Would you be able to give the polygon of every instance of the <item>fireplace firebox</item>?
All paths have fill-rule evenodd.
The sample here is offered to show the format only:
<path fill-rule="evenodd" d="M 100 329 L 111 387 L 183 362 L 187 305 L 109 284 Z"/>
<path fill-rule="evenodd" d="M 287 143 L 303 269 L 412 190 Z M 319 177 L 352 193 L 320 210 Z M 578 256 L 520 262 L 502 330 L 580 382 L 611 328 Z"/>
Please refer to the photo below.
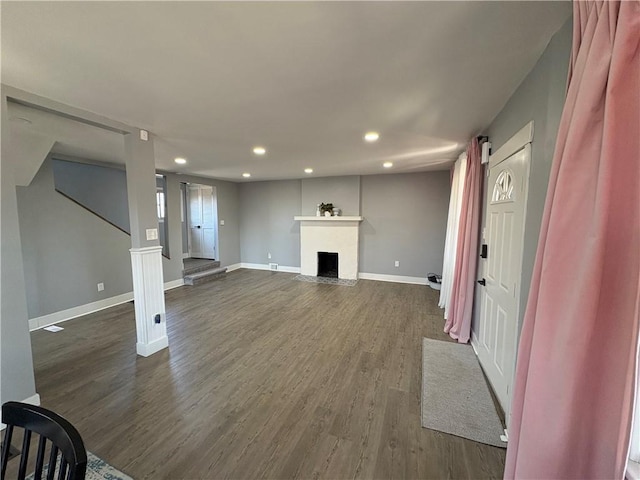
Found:
<path fill-rule="evenodd" d="M 318 252 L 318 265 L 317 276 L 322 277 L 334 278 L 338 278 L 338 253 L 328 252 Z"/>

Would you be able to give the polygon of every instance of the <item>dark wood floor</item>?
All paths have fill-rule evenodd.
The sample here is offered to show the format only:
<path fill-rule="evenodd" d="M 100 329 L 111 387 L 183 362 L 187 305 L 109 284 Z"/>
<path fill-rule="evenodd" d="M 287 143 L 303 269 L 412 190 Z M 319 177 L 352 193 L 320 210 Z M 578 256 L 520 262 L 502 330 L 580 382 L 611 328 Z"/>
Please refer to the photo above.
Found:
<path fill-rule="evenodd" d="M 181 287 L 167 292 L 167 319 L 170 348 L 145 359 L 136 355 L 133 304 L 126 304 L 64 323 L 65 330 L 56 334 L 40 330 L 32 333 L 37 390 L 44 406 L 56 410 L 75 424 L 82 434 L 88 449 L 136 479 L 221 478 L 249 479 L 260 478 L 499 478 L 503 474 L 504 450 L 420 427 L 421 338 L 449 339 L 442 333 L 443 319 L 437 305 L 437 293 L 427 287 L 360 280 L 355 287 L 314 284 L 295 281 L 292 274 L 238 270 L 217 281 L 194 287 Z"/>

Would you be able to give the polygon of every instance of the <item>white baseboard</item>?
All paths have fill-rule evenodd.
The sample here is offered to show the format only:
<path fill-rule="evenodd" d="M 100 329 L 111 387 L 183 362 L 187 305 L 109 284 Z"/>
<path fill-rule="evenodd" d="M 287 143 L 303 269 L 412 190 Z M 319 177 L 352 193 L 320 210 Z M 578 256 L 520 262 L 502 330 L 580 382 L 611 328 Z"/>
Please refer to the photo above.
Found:
<path fill-rule="evenodd" d="M 163 349 L 168 347 L 168 336 L 164 336 L 152 342 L 147 344 L 139 343 L 136 344 L 136 351 L 139 356 L 147 357 Z"/>
<path fill-rule="evenodd" d="M 416 277 L 395 275 L 381 274 L 368 273 L 364 272 L 359 272 L 358 277 L 360 279 L 399 283 L 424 285 L 428 285 L 428 281 L 426 277 Z"/>
<path fill-rule="evenodd" d="M 478 339 L 474 331 L 471 331 L 471 336 L 470 343 L 476 355 L 477 357 L 478 355 L 478 346 L 479 344 Z"/>
<path fill-rule="evenodd" d="M 41 401 L 40 397 L 38 393 L 35 394 L 21 401 L 23 403 L 25 403 L 33 405 L 40 406 L 41 402 Z M 0 423 L 0 430 L 3 430 L 6 426 L 4 423 Z"/>
<path fill-rule="evenodd" d="M 182 259 L 190 258 L 190 256 L 188 252 L 186 253 L 182 253 Z"/>
<path fill-rule="evenodd" d="M 185 279 L 181 278 L 176 280 L 164 283 L 164 289 L 165 291 L 185 285 L 184 284 L 184 280 Z"/>
<path fill-rule="evenodd" d="M 240 269 L 242 264 L 240 263 L 234 263 L 236 264 L 232 264 L 226 267 L 227 268 L 227 272 L 231 272 Z"/>
<path fill-rule="evenodd" d="M 22 399 L 22 403 L 25 403 L 33 405 L 40 406 L 41 402 L 40 395 L 37 393 L 23 400 Z"/>
<path fill-rule="evenodd" d="M 118 305 L 128 302 L 133 300 L 133 292 L 129 292 L 123 294 L 71 308 L 31 319 L 29 319 L 29 326 L 30 330 L 35 330 L 50 325 L 62 322 Z"/>
<path fill-rule="evenodd" d="M 245 262 L 238 264 L 241 265 L 237 268 L 243 268 L 257 270 L 265 270 L 272 271 L 269 265 L 270 264 L 266 264 L 244 263 Z M 300 267 L 296 267 L 279 265 L 277 270 L 278 272 L 293 273 L 300 273 Z"/>
<path fill-rule="evenodd" d="M 31 319 L 29 319 L 29 327 L 30 331 L 36 330 L 50 325 L 59 323 L 99 311 L 134 300 L 133 299 L 133 292 L 129 292 L 123 294 L 60 311 Z M 174 288 L 184 285 L 184 279 L 179 279 L 164 283 L 164 291 Z"/>

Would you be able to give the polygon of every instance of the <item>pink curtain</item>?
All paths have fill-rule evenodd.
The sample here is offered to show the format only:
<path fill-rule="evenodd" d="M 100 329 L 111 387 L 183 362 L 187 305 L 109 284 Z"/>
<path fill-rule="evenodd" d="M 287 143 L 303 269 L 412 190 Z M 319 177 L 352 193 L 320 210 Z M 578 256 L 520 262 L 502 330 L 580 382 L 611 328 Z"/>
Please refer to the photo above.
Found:
<path fill-rule="evenodd" d="M 481 155 L 477 139 L 474 138 L 470 143 L 467 150 L 467 168 L 464 185 L 456 254 L 456 259 L 453 276 L 453 282 L 448 319 L 446 321 L 444 331 L 460 343 L 466 343 L 470 340 L 471 322 L 476 274 L 479 235 L 480 213 L 482 189 L 482 174 Z"/>
<path fill-rule="evenodd" d="M 505 478 L 562 478 L 601 479 L 624 478 L 635 385 L 640 293 L 640 1 L 575 1 L 573 49 L 567 97 L 559 130 L 532 282 L 519 348 L 505 474 Z"/>

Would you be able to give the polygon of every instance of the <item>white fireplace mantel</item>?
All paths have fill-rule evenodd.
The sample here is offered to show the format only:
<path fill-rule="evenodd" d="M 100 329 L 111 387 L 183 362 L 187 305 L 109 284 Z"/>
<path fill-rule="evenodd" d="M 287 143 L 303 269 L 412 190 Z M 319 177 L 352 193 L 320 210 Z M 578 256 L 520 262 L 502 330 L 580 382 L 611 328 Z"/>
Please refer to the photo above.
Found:
<path fill-rule="evenodd" d="M 338 277 L 342 279 L 358 279 L 359 233 L 359 224 L 364 218 L 360 216 L 295 216 L 293 220 L 300 221 L 301 263 L 301 275 L 316 276 L 318 252 L 333 252 L 338 253 Z"/>
<path fill-rule="evenodd" d="M 352 221 L 361 222 L 364 218 L 361 216 L 308 216 L 294 216 L 294 221 L 302 221 L 325 222 L 339 222 Z"/>

